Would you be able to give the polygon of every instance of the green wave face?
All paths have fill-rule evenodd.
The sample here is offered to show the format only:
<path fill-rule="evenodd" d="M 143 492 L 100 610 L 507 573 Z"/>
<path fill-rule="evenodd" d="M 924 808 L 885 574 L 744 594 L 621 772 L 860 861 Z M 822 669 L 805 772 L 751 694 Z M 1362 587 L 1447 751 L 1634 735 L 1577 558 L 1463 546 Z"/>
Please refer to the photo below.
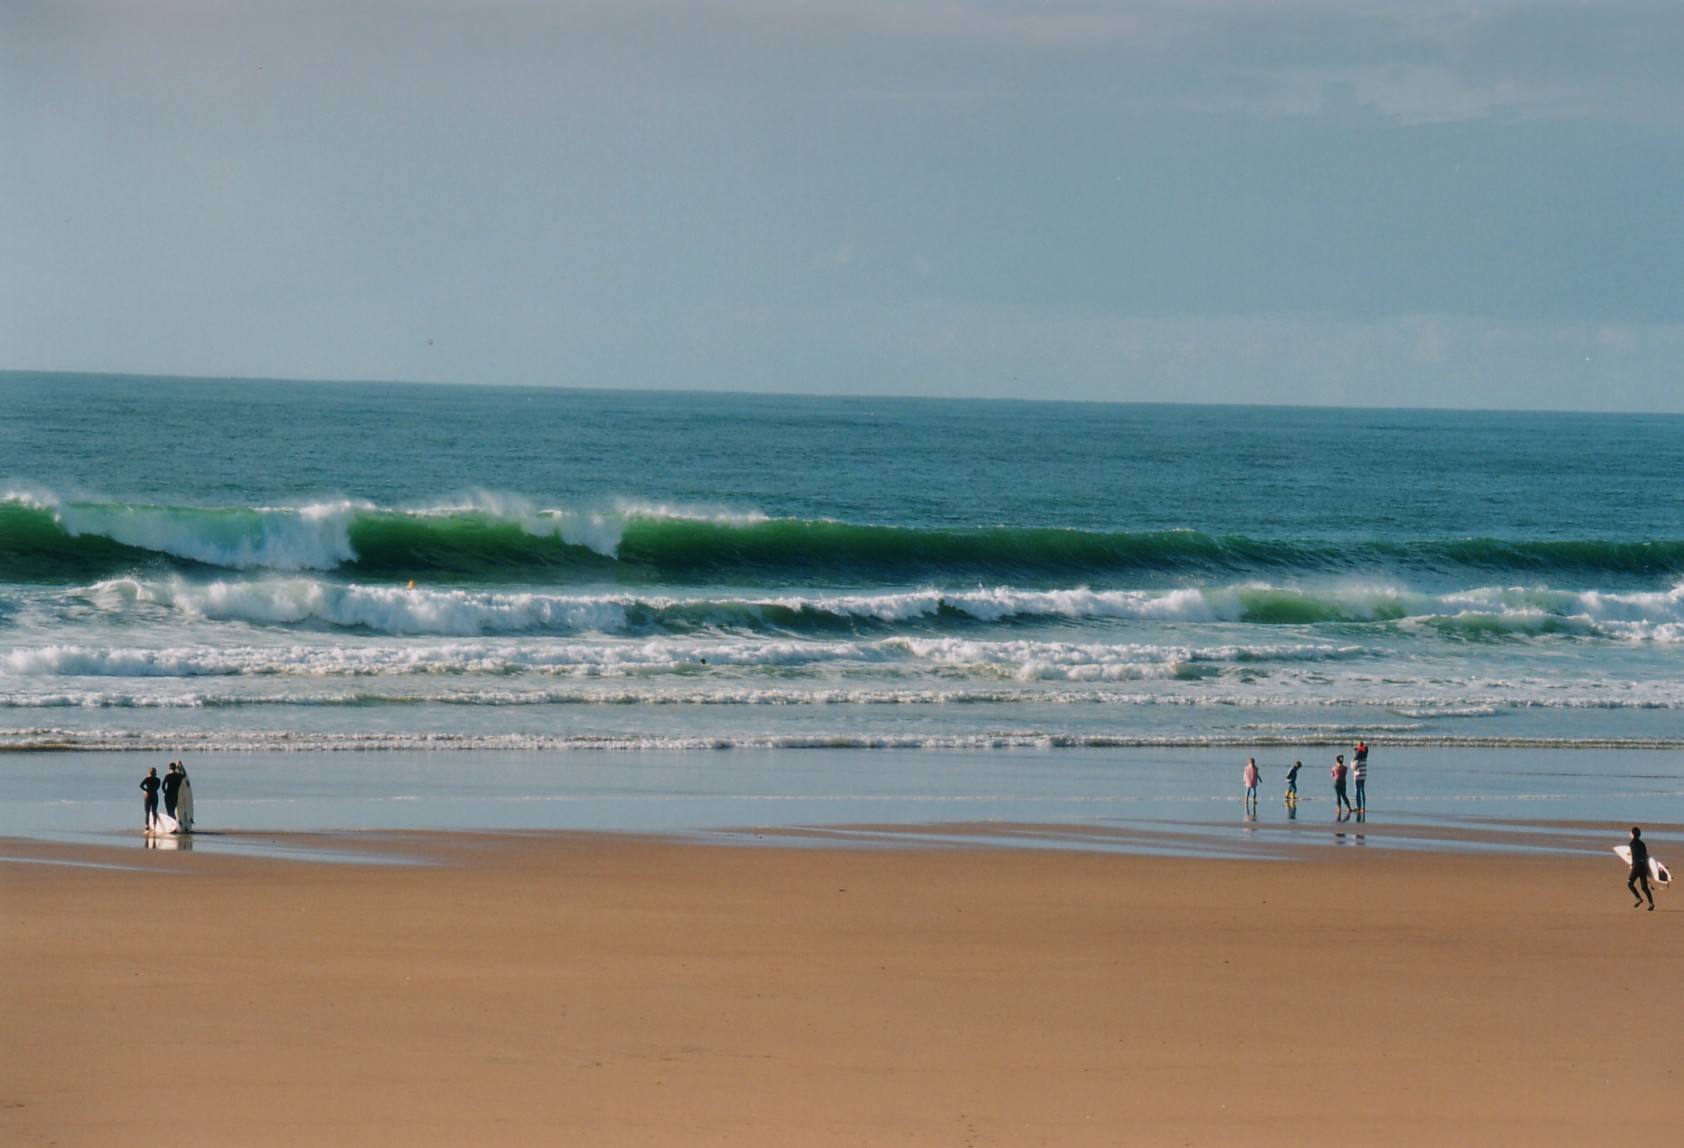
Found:
<path fill-rule="evenodd" d="M 534 532 L 530 526 L 473 513 L 418 517 L 371 512 L 357 517 L 348 529 L 348 542 L 356 557 L 346 565 L 362 575 L 397 579 L 441 574 L 475 578 L 552 581 L 595 579 L 611 576 L 617 565 L 614 559 L 552 533 Z"/>
<path fill-rule="evenodd" d="M 68 534 L 51 511 L 13 502 L 0 502 L 0 581 L 23 583 L 72 584 L 104 577 L 123 570 L 155 566 L 168 561 L 165 556 L 143 548 L 126 545 L 102 536 L 84 536 Z"/>
<path fill-rule="evenodd" d="M 15 498 L 0 502 L 0 578 L 15 582 L 72 583 L 157 568 L 338 573 L 376 581 L 460 579 L 558 585 L 615 581 L 631 584 L 774 586 L 816 585 L 868 587 L 932 583 L 1028 586 L 1172 587 L 1291 580 L 1330 581 L 1395 578 L 1411 584 L 1572 584 L 1601 588 L 1666 585 L 1684 575 L 1684 541 L 1619 542 L 1467 539 L 1348 543 L 1220 537 L 1189 531 L 1142 533 L 1011 527 L 928 529 L 821 521 L 555 511 L 508 513 L 479 509 L 402 511 L 349 502 L 299 508 L 199 508 L 92 503 L 39 504 Z M 1274 621 L 1338 621 L 1339 607 L 1258 588 L 1245 602 L 1249 614 Z"/>

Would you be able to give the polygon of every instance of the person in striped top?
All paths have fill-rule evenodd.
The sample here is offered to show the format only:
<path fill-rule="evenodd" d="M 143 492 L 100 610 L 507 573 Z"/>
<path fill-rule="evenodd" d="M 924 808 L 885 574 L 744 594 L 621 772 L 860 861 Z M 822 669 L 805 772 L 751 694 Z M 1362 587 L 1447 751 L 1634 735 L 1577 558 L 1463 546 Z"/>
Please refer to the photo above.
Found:
<path fill-rule="evenodd" d="M 1368 746 L 1360 739 L 1354 748 L 1351 772 L 1355 787 L 1355 812 L 1364 813 L 1366 805 L 1366 787 Z"/>

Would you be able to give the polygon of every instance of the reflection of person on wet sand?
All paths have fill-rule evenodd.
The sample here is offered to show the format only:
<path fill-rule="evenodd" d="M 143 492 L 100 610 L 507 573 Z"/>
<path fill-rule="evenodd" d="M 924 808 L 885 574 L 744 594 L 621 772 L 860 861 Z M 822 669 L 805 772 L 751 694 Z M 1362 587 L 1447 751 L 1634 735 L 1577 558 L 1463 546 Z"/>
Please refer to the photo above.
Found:
<path fill-rule="evenodd" d="M 147 776 L 141 781 L 140 786 L 144 794 L 143 810 L 144 828 L 150 830 L 156 823 L 159 804 L 159 793 L 162 783 L 158 777 L 156 767 L 148 768 Z"/>

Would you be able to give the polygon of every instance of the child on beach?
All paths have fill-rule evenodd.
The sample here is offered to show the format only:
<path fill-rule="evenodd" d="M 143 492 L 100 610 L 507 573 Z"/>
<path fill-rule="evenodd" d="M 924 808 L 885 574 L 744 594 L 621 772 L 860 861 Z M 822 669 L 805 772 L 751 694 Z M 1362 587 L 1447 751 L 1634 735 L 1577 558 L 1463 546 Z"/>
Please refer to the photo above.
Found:
<path fill-rule="evenodd" d="M 1297 777 L 1302 765 L 1301 761 L 1295 760 L 1286 777 L 1286 791 L 1285 798 L 1288 806 L 1297 806 Z"/>
<path fill-rule="evenodd" d="M 1243 778 L 1245 786 L 1245 797 L 1246 809 L 1248 813 L 1255 812 L 1257 806 L 1258 790 L 1261 779 L 1259 768 L 1254 758 L 1249 758 L 1244 770 Z"/>

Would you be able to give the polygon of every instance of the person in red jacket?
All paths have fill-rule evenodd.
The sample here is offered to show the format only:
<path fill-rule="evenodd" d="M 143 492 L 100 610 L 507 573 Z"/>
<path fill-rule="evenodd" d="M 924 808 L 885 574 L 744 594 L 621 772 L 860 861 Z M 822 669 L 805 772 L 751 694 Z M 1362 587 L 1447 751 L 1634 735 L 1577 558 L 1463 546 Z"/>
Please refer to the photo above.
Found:
<path fill-rule="evenodd" d="M 1336 756 L 1335 762 L 1330 772 L 1333 780 L 1336 803 L 1336 816 L 1342 820 L 1353 808 L 1347 794 L 1347 781 L 1349 771 L 1342 754 Z"/>

